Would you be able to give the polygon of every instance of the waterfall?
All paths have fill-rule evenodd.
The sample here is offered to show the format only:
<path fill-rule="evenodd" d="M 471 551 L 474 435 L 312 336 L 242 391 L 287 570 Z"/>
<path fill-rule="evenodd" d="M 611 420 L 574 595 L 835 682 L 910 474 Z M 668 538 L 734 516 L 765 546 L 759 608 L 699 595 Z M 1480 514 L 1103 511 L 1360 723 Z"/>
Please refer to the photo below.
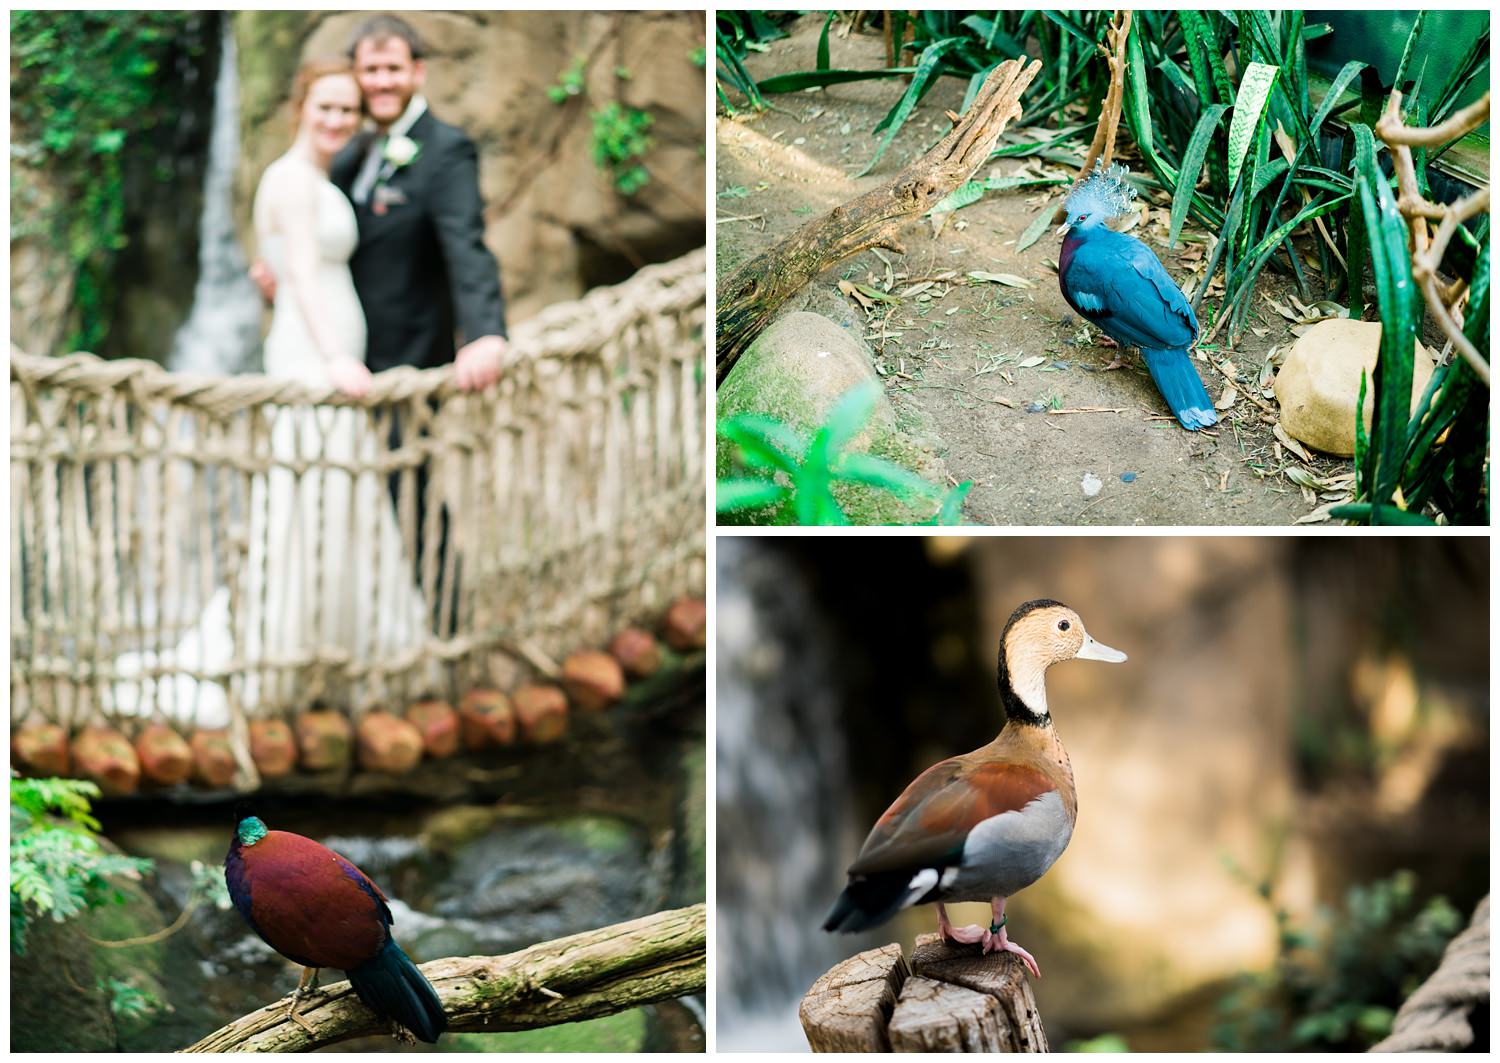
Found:
<path fill-rule="evenodd" d="M 829 967 L 864 946 L 824 933 L 819 926 L 844 882 L 845 851 L 857 827 L 849 822 L 850 782 L 839 721 L 841 696 L 833 637 L 795 562 L 762 540 L 720 538 L 717 551 L 716 800 L 718 826 L 716 916 L 718 1046 L 722 1051 L 807 1051 L 796 1010 L 803 992 Z"/>
<path fill-rule="evenodd" d="M 216 84 L 200 226 L 199 273 L 189 316 L 174 338 L 167 365 L 170 370 L 221 375 L 239 373 L 252 368 L 259 342 L 262 312 L 261 296 L 247 275 L 248 264 L 236 236 L 232 212 L 232 187 L 239 146 L 237 55 L 230 12 L 222 15 L 220 68 Z"/>

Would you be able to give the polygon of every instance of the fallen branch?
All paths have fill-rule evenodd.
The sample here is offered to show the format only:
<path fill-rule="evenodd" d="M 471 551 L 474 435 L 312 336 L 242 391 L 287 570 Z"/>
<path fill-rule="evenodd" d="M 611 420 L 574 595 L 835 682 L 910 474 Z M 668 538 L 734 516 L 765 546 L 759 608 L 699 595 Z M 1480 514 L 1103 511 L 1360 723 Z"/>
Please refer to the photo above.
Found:
<path fill-rule="evenodd" d="M 499 1032 L 537 1028 L 598 1017 L 702 991 L 705 986 L 705 905 L 699 904 L 533 946 L 518 953 L 495 957 L 454 957 L 420 965 L 442 1001 L 450 1032 Z M 312 1036 L 289 1019 L 286 997 L 219 1029 L 183 1052 L 263 1051 L 307 1051 L 360 1036 L 392 1032 L 389 1025 L 366 1009 L 345 980 L 304 999 L 299 1015 L 315 1031 Z"/>
<path fill-rule="evenodd" d="M 717 289 L 717 328 L 716 379 L 721 382 L 738 357 L 789 297 L 828 267 L 852 255 L 878 246 L 902 253 L 896 234 L 900 224 L 920 217 L 967 180 L 987 160 L 1008 122 L 1020 115 L 1019 98 L 1040 70 L 1041 62 L 1016 59 L 999 64 L 990 74 L 968 112 L 935 147 L 911 164 L 890 181 L 805 224 L 797 232 L 744 263 L 722 280 Z"/>

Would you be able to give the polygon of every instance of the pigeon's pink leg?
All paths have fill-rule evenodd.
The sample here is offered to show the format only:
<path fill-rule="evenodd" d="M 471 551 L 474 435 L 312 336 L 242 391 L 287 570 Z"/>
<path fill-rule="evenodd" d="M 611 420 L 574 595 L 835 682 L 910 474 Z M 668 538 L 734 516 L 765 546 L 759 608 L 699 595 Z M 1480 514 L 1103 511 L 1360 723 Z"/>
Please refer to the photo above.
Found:
<path fill-rule="evenodd" d="M 982 951 L 986 953 L 995 952 L 1011 952 L 1018 955 L 1034 978 L 1041 979 L 1039 968 L 1035 960 L 1027 950 L 1009 940 L 1005 928 L 1005 918 L 1004 914 L 1006 897 L 994 897 L 992 901 L 993 919 L 988 940 L 984 943 Z"/>
<path fill-rule="evenodd" d="M 939 921 L 939 934 L 942 941 L 952 944 L 957 943 L 967 944 L 981 943 L 985 952 L 990 950 L 991 932 L 977 925 L 971 925 L 961 928 L 956 928 L 949 922 L 943 903 L 936 904 Z"/>
<path fill-rule="evenodd" d="M 1095 341 L 1101 346 L 1116 349 L 1116 353 L 1110 362 L 1105 366 L 1103 371 L 1110 371 L 1121 368 L 1124 364 L 1125 352 L 1122 346 L 1106 334 L 1100 332 Z"/>

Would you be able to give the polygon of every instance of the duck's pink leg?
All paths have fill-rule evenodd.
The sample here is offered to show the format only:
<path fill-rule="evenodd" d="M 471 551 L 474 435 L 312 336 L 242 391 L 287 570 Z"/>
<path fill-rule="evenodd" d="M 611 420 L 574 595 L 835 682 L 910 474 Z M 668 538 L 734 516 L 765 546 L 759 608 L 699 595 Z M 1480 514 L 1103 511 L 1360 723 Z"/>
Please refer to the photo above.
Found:
<path fill-rule="evenodd" d="M 1036 961 L 1028 951 L 1009 940 L 1005 929 L 1006 919 L 1004 914 L 1006 897 L 994 897 L 992 901 L 993 920 L 982 950 L 984 953 L 1009 951 L 1018 955 L 1034 978 L 1040 979 L 1041 975 Z"/>
<path fill-rule="evenodd" d="M 948 944 L 959 943 L 966 944 L 981 943 L 984 951 L 989 951 L 991 932 L 977 925 L 955 928 L 949 921 L 943 904 L 937 903 L 937 908 L 939 923 L 939 933 L 941 940 Z"/>

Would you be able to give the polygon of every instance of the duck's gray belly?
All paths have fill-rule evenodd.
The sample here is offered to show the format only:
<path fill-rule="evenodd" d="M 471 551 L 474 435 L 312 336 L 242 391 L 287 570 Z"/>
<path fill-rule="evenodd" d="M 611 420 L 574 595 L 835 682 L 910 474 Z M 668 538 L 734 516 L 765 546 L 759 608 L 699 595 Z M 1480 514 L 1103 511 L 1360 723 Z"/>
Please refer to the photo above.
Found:
<path fill-rule="evenodd" d="M 951 870 L 940 888 L 941 900 L 988 900 L 996 896 L 1009 897 L 1035 882 L 1050 868 L 1068 845 L 1073 827 L 1060 795 L 1054 790 L 1027 804 L 1022 810 L 1009 812 L 984 820 L 969 834 L 956 875 Z"/>

